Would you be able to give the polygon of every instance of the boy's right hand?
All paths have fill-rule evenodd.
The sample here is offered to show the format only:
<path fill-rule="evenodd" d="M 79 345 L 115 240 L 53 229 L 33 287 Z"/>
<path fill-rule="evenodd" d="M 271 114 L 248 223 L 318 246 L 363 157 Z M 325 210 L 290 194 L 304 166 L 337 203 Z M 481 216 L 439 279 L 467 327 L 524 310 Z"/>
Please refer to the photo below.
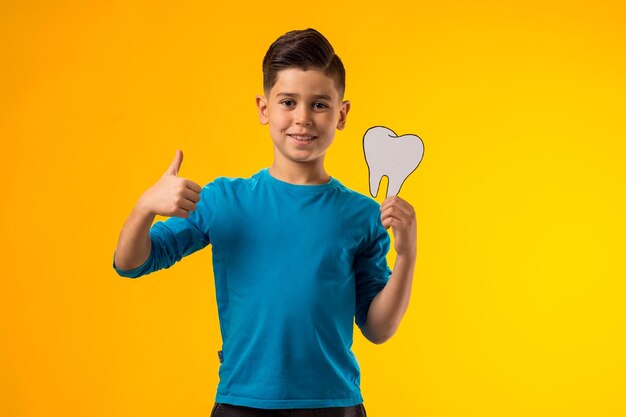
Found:
<path fill-rule="evenodd" d="M 201 187 L 193 181 L 178 176 L 178 172 L 182 163 L 183 155 L 181 150 L 177 150 L 175 158 L 158 182 L 148 189 L 139 199 L 138 204 L 143 209 L 149 213 L 155 215 L 169 216 L 187 218 L 190 212 L 196 209 L 196 203 L 200 201 L 200 195 Z"/>

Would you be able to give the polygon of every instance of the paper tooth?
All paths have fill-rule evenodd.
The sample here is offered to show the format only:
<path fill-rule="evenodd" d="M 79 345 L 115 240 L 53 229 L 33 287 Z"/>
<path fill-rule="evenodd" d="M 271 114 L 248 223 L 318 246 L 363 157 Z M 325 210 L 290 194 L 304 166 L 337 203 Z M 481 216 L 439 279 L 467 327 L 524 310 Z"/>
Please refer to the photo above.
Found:
<path fill-rule="evenodd" d="M 423 141 L 417 135 L 407 134 L 398 137 L 392 130 L 382 126 L 376 126 L 368 129 L 363 138 L 363 147 L 366 161 L 369 171 L 370 192 L 373 197 L 377 196 L 382 177 L 387 175 L 388 183 L 386 198 L 398 194 L 404 182 L 412 172 L 416 170 L 422 159 L 424 151 Z"/>

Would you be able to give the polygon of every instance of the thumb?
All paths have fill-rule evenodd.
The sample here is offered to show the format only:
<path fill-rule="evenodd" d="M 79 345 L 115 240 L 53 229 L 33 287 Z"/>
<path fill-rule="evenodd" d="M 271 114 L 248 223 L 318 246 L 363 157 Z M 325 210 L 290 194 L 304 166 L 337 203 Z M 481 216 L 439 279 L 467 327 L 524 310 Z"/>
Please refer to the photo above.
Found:
<path fill-rule="evenodd" d="M 166 174 L 174 175 L 174 176 L 178 175 L 178 172 L 182 163 L 183 157 L 183 155 L 182 150 L 177 149 L 175 157 L 173 161 L 168 168 L 166 172 Z"/>

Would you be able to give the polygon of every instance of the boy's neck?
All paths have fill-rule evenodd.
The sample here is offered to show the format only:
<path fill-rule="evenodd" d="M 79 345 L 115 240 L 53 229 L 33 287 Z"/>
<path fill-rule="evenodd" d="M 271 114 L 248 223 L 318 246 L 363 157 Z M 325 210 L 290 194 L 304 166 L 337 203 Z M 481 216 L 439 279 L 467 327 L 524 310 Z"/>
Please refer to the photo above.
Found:
<path fill-rule="evenodd" d="M 317 166 L 313 166 L 296 164 L 289 166 L 283 166 L 277 165 L 275 161 L 269 169 L 270 175 L 276 179 L 296 185 L 319 185 L 328 183 L 331 179 L 331 178 L 326 172 L 323 165 Z"/>

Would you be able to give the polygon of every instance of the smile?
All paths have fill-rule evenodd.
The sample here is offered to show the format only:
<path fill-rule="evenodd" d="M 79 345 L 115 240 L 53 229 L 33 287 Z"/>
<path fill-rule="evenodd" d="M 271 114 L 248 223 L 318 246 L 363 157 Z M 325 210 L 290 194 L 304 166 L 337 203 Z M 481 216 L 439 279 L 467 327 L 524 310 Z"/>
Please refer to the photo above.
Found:
<path fill-rule="evenodd" d="M 305 136 L 288 134 L 288 136 L 299 142 L 308 142 L 313 140 L 317 138 L 317 136 Z"/>

